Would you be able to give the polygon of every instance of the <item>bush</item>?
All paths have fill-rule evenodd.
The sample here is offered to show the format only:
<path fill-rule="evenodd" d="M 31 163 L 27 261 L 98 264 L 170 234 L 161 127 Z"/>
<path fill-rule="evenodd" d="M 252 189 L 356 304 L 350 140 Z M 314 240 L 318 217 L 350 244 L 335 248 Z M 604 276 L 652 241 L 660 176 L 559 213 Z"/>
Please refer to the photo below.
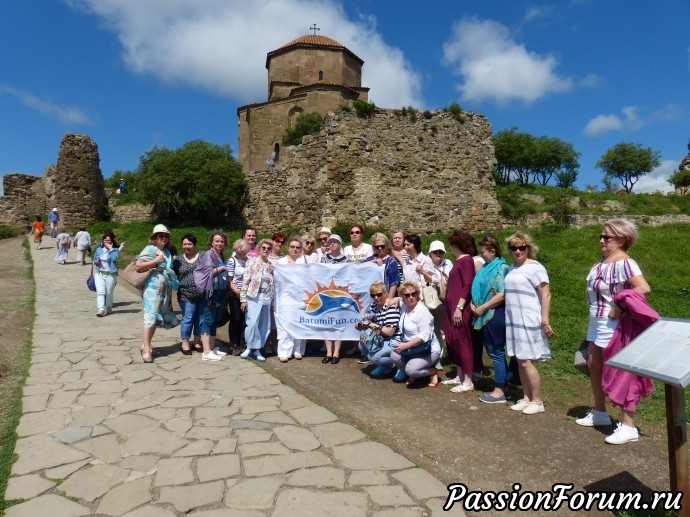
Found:
<path fill-rule="evenodd" d="M 298 116 L 294 127 L 286 130 L 282 140 L 282 144 L 287 146 L 294 145 L 300 145 L 304 136 L 317 133 L 320 131 L 323 125 L 323 118 L 319 113 L 313 112 L 308 113 L 303 113 Z"/>
<path fill-rule="evenodd" d="M 376 107 L 374 103 L 370 103 L 366 102 L 357 99 L 353 101 L 353 106 L 356 112 L 358 117 L 363 118 L 371 118 L 375 113 Z"/>
<path fill-rule="evenodd" d="M 448 112 L 458 121 L 462 121 L 462 117 L 463 111 L 461 107 L 458 103 L 453 103 L 444 110 Z"/>
<path fill-rule="evenodd" d="M 18 235 L 18 232 L 17 232 L 12 228 L 8 226 L 0 225 L 0 239 L 5 239 L 14 237 Z"/>
<path fill-rule="evenodd" d="M 429 110 L 425 110 L 423 113 L 423 117 L 427 120 L 431 119 L 433 115 L 432 114 Z"/>

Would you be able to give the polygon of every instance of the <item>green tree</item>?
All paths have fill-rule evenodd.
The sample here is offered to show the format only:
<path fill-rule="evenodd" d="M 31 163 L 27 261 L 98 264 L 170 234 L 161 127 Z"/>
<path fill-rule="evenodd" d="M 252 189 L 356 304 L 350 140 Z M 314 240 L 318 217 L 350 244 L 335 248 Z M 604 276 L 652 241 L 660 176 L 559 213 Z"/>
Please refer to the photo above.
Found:
<path fill-rule="evenodd" d="M 604 177 L 613 180 L 619 180 L 624 190 L 628 193 L 632 192 L 633 187 L 641 177 L 649 173 L 660 164 L 660 153 L 650 148 L 645 148 L 640 144 L 622 142 L 617 144 L 605 152 L 601 159 L 596 163 L 596 167 L 600 168 L 604 173 Z"/>
<path fill-rule="evenodd" d="M 142 156 L 136 174 L 136 185 L 139 198 L 155 206 L 160 215 L 176 222 L 215 225 L 223 223 L 239 226 L 246 193 L 246 182 L 239 163 L 233 157 L 229 145 L 218 145 L 199 140 L 195 140 L 174 151 L 163 147 L 155 147 Z"/>
<path fill-rule="evenodd" d="M 512 180 L 523 185 L 529 183 L 530 167 L 530 162 L 529 158 L 533 145 L 534 137 L 528 133 L 518 132 L 516 127 L 507 130 L 503 130 L 494 135 L 493 139 L 497 164 L 495 169 L 498 183 L 505 185 L 509 184 Z"/>
<path fill-rule="evenodd" d="M 283 145 L 298 145 L 302 143 L 302 138 L 306 135 L 317 133 L 320 131 L 323 125 L 323 118 L 318 112 L 312 112 L 308 113 L 303 113 L 298 116 L 295 123 L 295 126 L 286 130 L 283 136 L 282 141 Z"/>
<path fill-rule="evenodd" d="M 530 169 L 536 182 L 546 186 L 554 175 L 559 175 L 559 186 L 569 187 L 573 185 L 577 177 L 579 166 L 578 160 L 580 153 L 575 150 L 572 144 L 555 137 L 542 136 L 537 138 L 532 141 Z"/>
<path fill-rule="evenodd" d="M 671 185 L 676 189 L 678 189 L 682 195 L 686 195 L 690 189 L 690 169 L 683 169 L 677 171 L 669 177 L 668 182 Z"/>

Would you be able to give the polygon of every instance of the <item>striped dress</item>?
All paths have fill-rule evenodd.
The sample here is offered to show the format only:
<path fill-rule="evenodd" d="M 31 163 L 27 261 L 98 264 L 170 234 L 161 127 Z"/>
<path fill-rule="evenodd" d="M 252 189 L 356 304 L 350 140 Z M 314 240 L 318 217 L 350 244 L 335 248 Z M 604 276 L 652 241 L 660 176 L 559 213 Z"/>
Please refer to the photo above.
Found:
<path fill-rule="evenodd" d="M 543 265 L 536 261 L 532 260 L 519 267 L 512 266 L 505 278 L 505 302 L 506 336 L 508 354 L 522 360 L 545 360 L 551 357 L 550 350 L 547 338 L 542 329 L 541 300 L 536 289 L 542 283 L 549 283 L 548 275 Z"/>
<path fill-rule="evenodd" d="M 633 259 L 630 258 L 611 263 L 605 263 L 601 261 L 595 264 L 590 271 L 587 277 L 587 298 L 590 308 L 590 316 L 597 318 L 607 317 L 612 303 L 613 297 L 619 292 L 627 287 L 626 285 L 629 279 L 633 277 L 642 275 L 641 269 Z"/>

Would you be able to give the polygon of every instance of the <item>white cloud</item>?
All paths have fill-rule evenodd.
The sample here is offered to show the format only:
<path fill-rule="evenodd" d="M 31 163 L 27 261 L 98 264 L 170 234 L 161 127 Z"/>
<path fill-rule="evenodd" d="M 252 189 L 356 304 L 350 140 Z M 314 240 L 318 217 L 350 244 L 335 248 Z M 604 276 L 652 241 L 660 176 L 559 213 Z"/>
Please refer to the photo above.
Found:
<path fill-rule="evenodd" d="M 633 188 L 633 192 L 638 193 L 653 193 L 657 191 L 666 193 L 674 190 L 672 186 L 666 181 L 677 169 L 679 161 L 663 160 L 660 165 L 649 174 L 641 177 Z"/>
<path fill-rule="evenodd" d="M 316 20 L 321 33 L 340 42 L 364 60 L 362 84 L 371 88 L 370 98 L 382 106 L 423 105 L 421 94 L 421 76 L 413 70 L 400 49 L 387 45 L 375 29 L 375 21 L 371 18 L 349 19 L 340 4 L 334 0 L 268 0 L 260 2 L 241 0 L 150 0 L 142 2 L 123 2 L 119 0 L 64 0 L 71 6 L 95 14 L 118 38 L 123 48 L 123 60 L 128 68 L 138 73 L 151 75 L 166 82 L 191 85 L 224 96 L 236 98 L 243 102 L 260 102 L 266 100 L 267 90 L 266 54 L 296 38 L 309 33 L 309 21 Z"/>
<path fill-rule="evenodd" d="M 615 114 L 599 115 L 589 120 L 584 129 L 584 133 L 589 136 L 595 136 L 609 132 L 616 131 L 622 131 L 633 132 L 638 130 L 644 126 L 651 123 L 660 122 L 664 123 L 678 120 L 688 115 L 688 110 L 684 106 L 677 104 L 669 104 L 661 108 L 644 117 L 639 116 L 637 106 L 630 106 L 624 107 L 621 111 L 622 116 Z"/>
<path fill-rule="evenodd" d="M 0 84 L 0 94 L 7 94 L 12 96 L 19 100 L 22 104 L 43 114 L 56 119 L 64 124 L 71 125 L 77 124 L 82 125 L 94 124 L 94 122 L 87 114 L 77 107 L 60 105 L 51 101 L 46 99 L 42 99 L 31 93 L 4 85 Z"/>
<path fill-rule="evenodd" d="M 524 21 L 529 22 L 541 18 L 548 17 L 555 8 L 552 6 L 530 6 L 524 16 Z"/>
<path fill-rule="evenodd" d="M 584 133 L 589 136 L 595 136 L 613 131 L 635 131 L 641 128 L 646 122 L 637 116 L 637 106 L 628 106 L 621 109 L 622 116 L 614 114 L 602 115 L 598 115 L 589 121 L 585 126 Z"/>
<path fill-rule="evenodd" d="M 495 21 L 465 18 L 454 24 L 450 38 L 443 46 L 445 63 L 454 69 L 455 73 L 463 77 L 463 83 L 457 86 L 464 100 L 473 101 L 494 100 L 501 104 L 514 100 L 532 102 L 550 93 L 560 93 L 570 90 L 574 85 L 573 78 L 559 77 L 555 71 L 558 63 L 555 57 L 539 55 L 529 51 L 522 45 L 515 42 L 505 26 Z"/>

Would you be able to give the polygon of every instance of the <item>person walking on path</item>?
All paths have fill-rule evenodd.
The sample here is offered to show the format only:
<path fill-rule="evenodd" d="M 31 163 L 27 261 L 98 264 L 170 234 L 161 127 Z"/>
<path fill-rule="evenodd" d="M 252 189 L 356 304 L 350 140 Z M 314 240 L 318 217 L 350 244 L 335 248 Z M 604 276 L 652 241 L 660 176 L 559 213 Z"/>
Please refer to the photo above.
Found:
<path fill-rule="evenodd" d="M 62 265 L 65 265 L 67 260 L 69 251 L 72 241 L 71 237 L 64 228 L 61 228 L 59 233 L 56 238 L 56 246 L 58 251 L 54 259 L 56 262 Z"/>
<path fill-rule="evenodd" d="M 31 234 L 33 234 L 34 242 L 37 250 L 40 250 L 43 236 L 45 232 L 45 224 L 42 220 L 42 216 L 37 216 L 32 226 Z"/>
<path fill-rule="evenodd" d="M 114 296 L 114 290 L 117 283 L 118 270 L 117 263 L 121 251 L 124 247 L 125 243 L 124 241 L 118 246 L 116 242 L 114 233 L 111 231 L 106 231 L 102 237 L 101 245 L 96 250 L 93 257 L 93 262 L 96 271 L 94 278 L 96 286 L 97 300 L 97 317 L 103 317 L 112 312 Z"/>
<path fill-rule="evenodd" d="M 58 233 L 58 226 L 60 219 L 59 214 L 57 208 L 53 208 L 49 215 L 50 231 L 50 235 L 52 238 L 56 238 Z"/>
<path fill-rule="evenodd" d="M 77 250 L 77 261 L 81 266 L 85 265 L 86 254 L 91 253 L 91 238 L 90 234 L 86 231 L 85 227 L 80 227 L 73 240 L 75 249 Z"/>

